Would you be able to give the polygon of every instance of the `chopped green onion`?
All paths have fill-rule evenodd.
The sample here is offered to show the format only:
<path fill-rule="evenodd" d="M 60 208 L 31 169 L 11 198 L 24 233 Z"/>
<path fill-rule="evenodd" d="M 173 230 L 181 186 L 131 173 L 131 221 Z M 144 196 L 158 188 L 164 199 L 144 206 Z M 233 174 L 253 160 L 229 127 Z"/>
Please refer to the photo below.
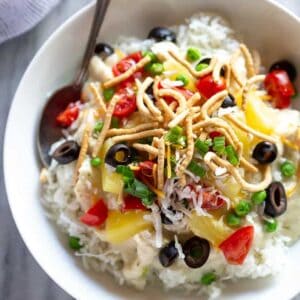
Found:
<path fill-rule="evenodd" d="M 295 175 L 296 171 L 296 166 L 290 161 L 286 161 L 282 164 L 281 164 L 280 168 L 281 174 L 285 177 L 293 177 L 291 176 Z"/>
<path fill-rule="evenodd" d="M 155 194 L 143 183 L 135 178 L 134 175 L 133 171 L 127 166 L 120 165 L 116 167 L 116 172 L 122 175 L 125 186 L 124 187 L 124 191 L 129 194 L 134 196 L 140 198 L 142 202 L 145 206 L 149 206 L 153 203 Z"/>
<path fill-rule="evenodd" d="M 100 121 L 98 121 L 95 126 L 93 130 L 94 133 L 96 134 L 100 133 L 104 125 L 104 122 Z"/>
<path fill-rule="evenodd" d="M 152 76 L 153 74 L 153 76 L 162 74 L 164 72 L 164 68 L 163 64 L 159 63 L 149 63 L 145 68 L 145 70 L 151 74 Z"/>
<path fill-rule="evenodd" d="M 215 273 L 211 272 L 207 272 L 209 273 L 206 273 L 202 276 L 201 281 L 202 284 L 205 285 L 209 285 L 213 283 L 215 280 L 216 282 L 217 277 Z"/>
<path fill-rule="evenodd" d="M 177 81 L 181 81 L 182 82 L 184 86 L 188 85 L 189 81 L 189 79 L 183 74 L 181 74 L 177 76 L 176 79 Z"/>
<path fill-rule="evenodd" d="M 265 190 L 261 190 L 263 191 L 259 191 L 254 193 L 253 194 L 251 198 L 252 202 L 257 205 L 258 205 L 262 204 L 265 200 L 267 196 L 267 192 Z"/>
<path fill-rule="evenodd" d="M 251 210 L 252 208 L 252 206 L 250 202 L 244 200 L 240 201 L 235 207 L 234 210 L 237 216 L 242 217 L 246 216 Z"/>
<path fill-rule="evenodd" d="M 108 88 L 103 90 L 103 95 L 106 102 L 110 101 L 113 96 L 115 92 L 115 89 L 113 88 Z"/>
<path fill-rule="evenodd" d="M 200 59 L 201 58 L 201 54 L 200 50 L 194 47 L 189 47 L 187 51 L 187 56 L 186 54 L 188 61 L 193 62 L 194 62 Z"/>
<path fill-rule="evenodd" d="M 203 141 L 199 139 L 198 138 L 195 142 L 195 147 L 202 157 L 203 156 L 209 151 L 210 146 L 212 146 L 212 142 L 211 140 L 207 140 Z"/>
<path fill-rule="evenodd" d="M 197 176 L 200 177 L 204 177 L 206 175 L 206 171 L 202 166 L 198 164 L 193 160 L 192 160 L 188 166 L 187 169 Z"/>
<path fill-rule="evenodd" d="M 219 155 L 221 155 L 225 153 L 225 137 L 223 136 L 218 136 L 213 139 L 213 150 Z"/>
<path fill-rule="evenodd" d="M 199 72 L 207 68 L 209 65 L 204 63 L 199 63 L 201 64 L 197 64 L 195 68 L 197 72 L 198 71 Z"/>
<path fill-rule="evenodd" d="M 116 168 L 116 172 L 122 175 L 123 179 L 125 184 L 128 183 L 134 179 L 134 174 L 132 170 L 127 166 L 122 165 L 118 165 Z"/>
<path fill-rule="evenodd" d="M 271 233 L 276 231 L 278 226 L 277 220 L 273 219 L 271 220 L 265 220 L 264 223 L 264 228 L 266 232 Z"/>
<path fill-rule="evenodd" d="M 143 57 L 149 56 L 151 60 L 151 62 L 157 62 L 158 60 L 157 56 L 151 51 L 143 51 L 142 54 Z"/>
<path fill-rule="evenodd" d="M 78 250 L 82 248 L 83 247 L 80 243 L 80 239 L 77 237 L 73 236 L 69 236 L 69 240 L 68 243 L 70 248 L 74 250 Z"/>
<path fill-rule="evenodd" d="M 227 145 L 225 149 L 227 156 L 228 161 L 232 164 L 232 165 L 237 166 L 239 162 L 239 158 L 237 153 L 233 147 L 232 145 Z"/>
<path fill-rule="evenodd" d="M 226 217 L 226 221 L 229 226 L 234 227 L 239 227 L 241 225 L 241 221 L 240 217 L 233 213 L 229 213 Z"/>
<path fill-rule="evenodd" d="M 172 144 L 179 145 L 183 147 L 187 146 L 186 145 L 186 136 L 183 135 L 183 130 L 180 126 L 176 126 L 172 128 L 171 128 L 166 135 L 165 138 L 166 141 Z"/>
<path fill-rule="evenodd" d="M 93 167 L 97 167 L 101 165 L 102 161 L 99 157 L 94 157 L 96 158 L 92 158 L 90 162 Z"/>
<path fill-rule="evenodd" d="M 111 128 L 119 128 L 120 127 L 119 124 L 119 119 L 115 117 L 112 117 L 111 122 Z"/>

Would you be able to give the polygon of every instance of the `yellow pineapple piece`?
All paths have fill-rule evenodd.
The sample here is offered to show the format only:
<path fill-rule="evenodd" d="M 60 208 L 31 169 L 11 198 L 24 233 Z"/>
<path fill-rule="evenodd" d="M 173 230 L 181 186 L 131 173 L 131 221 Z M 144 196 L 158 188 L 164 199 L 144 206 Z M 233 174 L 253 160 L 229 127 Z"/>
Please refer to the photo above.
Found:
<path fill-rule="evenodd" d="M 249 155 L 251 147 L 251 141 L 249 135 L 244 131 L 240 129 L 233 124 L 231 124 L 231 125 L 239 140 L 243 145 L 243 154 L 247 159 L 249 156 Z M 239 121 L 246 123 L 246 120 L 245 115 L 242 111 L 238 116 Z"/>
<path fill-rule="evenodd" d="M 105 163 L 102 163 L 101 168 L 102 189 L 105 192 L 109 192 L 115 194 L 119 194 L 123 189 L 123 180 L 121 175 L 106 168 Z M 108 139 L 104 144 L 101 150 L 101 152 L 100 156 L 103 162 L 104 162 L 105 157 L 106 153 L 110 148 L 113 144 L 112 140 Z"/>
<path fill-rule="evenodd" d="M 260 99 L 253 93 L 249 93 L 245 105 L 245 109 L 246 123 L 252 128 L 258 131 L 266 134 L 270 134 L 273 132 L 274 122 L 274 114 L 268 106 Z"/>
<path fill-rule="evenodd" d="M 222 219 L 217 220 L 216 218 L 207 216 L 199 216 L 195 213 L 194 212 L 191 216 L 189 223 L 189 226 L 192 232 L 196 235 L 209 241 L 216 247 L 232 234 L 233 230 L 226 225 L 223 221 Z"/>
<path fill-rule="evenodd" d="M 170 80 L 174 80 L 175 81 L 177 76 L 183 74 L 181 75 L 185 75 L 188 78 L 189 82 L 185 87 L 187 89 L 193 92 L 194 92 L 197 90 L 195 84 L 195 80 L 191 74 L 181 65 L 177 62 L 172 60 L 168 60 L 164 62 L 164 68 L 167 73 L 167 75 L 166 75 Z"/>
<path fill-rule="evenodd" d="M 115 210 L 109 212 L 108 217 L 106 221 L 105 234 L 105 239 L 109 242 L 115 244 L 121 243 L 129 239 L 139 232 L 146 230 L 152 230 L 152 222 L 144 220 L 144 216 L 149 214 L 148 212 L 140 211 L 130 211 L 122 213 L 122 212 Z"/>

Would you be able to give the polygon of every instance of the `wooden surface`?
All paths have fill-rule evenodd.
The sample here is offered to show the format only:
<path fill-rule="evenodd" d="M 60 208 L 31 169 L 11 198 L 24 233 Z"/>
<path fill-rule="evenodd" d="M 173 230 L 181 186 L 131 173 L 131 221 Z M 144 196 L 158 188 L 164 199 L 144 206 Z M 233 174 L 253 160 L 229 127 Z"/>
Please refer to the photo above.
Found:
<path fill-rule="evenodd" d="M 20 237 L 13 220 L 7 202 L 3 180 L 2 161 L 2 146 L 0 152 L 1 159 L 0 164 L 1 179 L 0 182 L 0 288 L 0 299 L 7 300 L 68 300 L 72 298 L 68 295 L 53 282 L 37 264 L 29 253 Z M 62 3 L 53 11 L 36 27 L 29 32 L 19 37 L 0 45 L 0 137 L 2 142 L 9 107 L 15 91 L 24 71 L 36 52 L 53 31 L 71 15 L 92 0 L 62 0 Z M 300 15 L 300 0 L 277 0 L 299 15 Z M 300 300 L 300 296 L 296 298 Z"/>

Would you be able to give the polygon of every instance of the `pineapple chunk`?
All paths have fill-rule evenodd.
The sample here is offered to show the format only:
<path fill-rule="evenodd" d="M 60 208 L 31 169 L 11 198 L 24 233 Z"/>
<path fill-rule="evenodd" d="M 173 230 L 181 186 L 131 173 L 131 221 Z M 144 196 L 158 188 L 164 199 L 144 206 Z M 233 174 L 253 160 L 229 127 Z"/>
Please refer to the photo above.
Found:
<path fill-rule="evenodd" d="M 270 134 L 273 132 L 274 124 L 274 114 L 268 106 L 260 99 L 253 93 L 249 93 L 245 106 L 246 121 L 248 125 L 249 126 L 254 129 L 258 131 L 266 134 Z"/>
<path fill-rule="evenodd" d="M 185 75 L 188 78 L 189 82 L 185 88 L 186 88 L 191 91 L 194 92 L 196 91 L 195 80 L 191 74 L 181 65 L 177 62 L 173 60 L 168 60 L 164 62 L 164 68 L 168 75 L 168 71 L 171 74 L 166 76 L 171 80 L 176 80 L 176 77 L 181 74 Z"/>
<path fill-rule="evenodd" d="M 233 203 L 237 202 L 244 196 L 242 193 L 241 186 L 238 184 L 237 183 L 233 177 L 227 177 L 222 180 L 223 181 L 219 180 L 216 184 L 217 188 L 220 190 L 223 195 L 230 199 L 231 203 L 233 202 Z"/>
<path fill-rule="evenodd" d="M 139 232 L 146 230 L 152 230 L 152 222 L 144 220 L 144 216 L 150 214 L 142 211 L 129 211 L 123 213 L 119 211 L 114 210 L 109 212 L 108 217 L 106 221 L 105 233 L 106 239 L 109 243 L 116 244 L 121 243 L 129 239 Z"/>
<path fill-rule="evenodd" d="M 216 247 L 221 243 L 229 236 L 232 234 L 233 230 L 226 225 L 221 218 L 218 220 L 212 217 L 206 216 L 199 216 L 195 213 L 193 213 L 191 217 L 189 222 L 189 226 L 191 230 L 194 234 L 211 242 Z"/>
<path fill-rule="evenodd" d="M 231 124 L 231 125 L 239 140 L 243 145 L 243 155 L 247 158 L 249 158 L 249 155 L 251 147 L 251 141 L 248 134 L 244 131 L 240 129 L 233 124 Z M 243 122 L 246 123 L 246 121 L 244 113 L 241 113 L 238 115 L 238 119 Z"/>
<path fill-rule="evenodd" d="M 123 188 L 123 180 L 121 175 L 115 172 L 113 172 L 107 169 L 104 163 L 101 166 L 102 189 L 105 192 L 109 192 L 114 194 L 118 194 L 122 192 Z M 113 144 L 112 140 L 108 139 L 104 144 L 101 150 L 101 152 L 100 156 L 102 160 L 103 161 L 104 161 L 106 153 Z"/>

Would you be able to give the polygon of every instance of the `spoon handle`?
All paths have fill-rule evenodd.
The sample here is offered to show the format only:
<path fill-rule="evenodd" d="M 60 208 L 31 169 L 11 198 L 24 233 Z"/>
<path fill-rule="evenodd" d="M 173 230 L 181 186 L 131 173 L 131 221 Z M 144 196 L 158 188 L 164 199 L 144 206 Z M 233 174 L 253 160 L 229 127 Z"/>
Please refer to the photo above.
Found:
<path fill-rule="evenodd" d="M 93 55 L 96 43 L 97 38 L 100 28 L 102 24 L 108 7 L 110 2 L 110 0 L 97 0 L 94 14 L 93 21 L 89 36 L 88 41 L 83 58 L 81 66 L 77 75 L 75 79 L 74 84 L 76 86 L 81 86 L 85 77 L 91 56 Z"/>

